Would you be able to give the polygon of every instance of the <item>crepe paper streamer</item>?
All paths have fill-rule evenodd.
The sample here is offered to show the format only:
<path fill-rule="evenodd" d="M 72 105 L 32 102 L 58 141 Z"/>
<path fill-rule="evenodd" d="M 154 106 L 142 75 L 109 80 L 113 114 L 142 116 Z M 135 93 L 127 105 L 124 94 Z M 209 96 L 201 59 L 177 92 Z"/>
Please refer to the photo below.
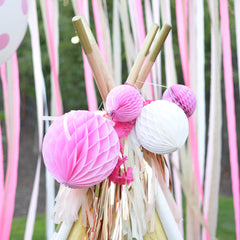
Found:
<path fill-rule="evenodd" d="M 2 232 L 2 215 L 4 203 L 5 190 L 4 185 L 4 168 L 3 151 L 2 142 L 2 138 L 1 123 L 0 126 L 0 189 L 1 193 L 0 198 L 0 229 Z"/>
<path fill-rule="evenodd" d="M 131 31 L 130 29 L 129 16 L 128 12 L 127 3 L 126 1 L 121 1 L 119 4 L 120 19 L 121 19 L 123 34 L 123 38 L 126 56 L 126 60 L 128 71 L 130 71 L 132 65 L 135 59 L 136 55 L 136 46 L 133 38 L 132 37 Z M 129 5 L 132 1 L 128 1 Z M 130 12 L 130 17 L 131 15 L 131 10 Z M 134 34 L 135 30 L 134 32 L 133 30 L 133 36 Z"/>
<path fill-rule="evenodd" d="M 204 69 L 205 61 L 204 34 L 204 1 L 202 0 L 200 1 L 196 1 L 196 25 L 195 30 L 197 31 L 196 34 L 196 46 L 197 44 L 196 50 L 197 56 L 196 74 L 197 92 L 196 91 L 197 99 L 197 108 L 198 130 L 198 151 L 200 167 L 200 175 L 202 182 L 204 177 L 205 154 L 206 144 L 205 146 L 206 126 L 206 122 L 205 105 L 206 107 L 205 98 L 205 71 Z"/>
<path fill-rule="evenodd" d="M 95 25 L 96 32 L 97 38 L 98 43 L 99 47 L 100 50 L 106 63 L 107 63 L 106 51 L 104 43 L 103 31 L 101 23 L 100 15 L 99 10 L 98 1 L 94 1 L 94 0 L 92 2 L 93 13 Z"/>
<path fill-rule="evenodd" d="M 160 84 L 161 86 L 161 73 L 160 75 L 161 69 L 161 65 L 159 61 L 160 59 L 160 53 L 156 60 L 154 65 L 153 66 L 151 71 L 152 81 L 153 85 L 152 83 L 153 93 L 154 99 L 159 99 L 159 89 L 162 89 L 157 86 L 157 84 Z M 151 8 L 151 5 L 149 0 L 145 0 L 145 5 L 144 3 L 145 9 L 146 21 L 147 29 L 148 33 L 152 24 L 153 23 L 159 23 L 159 17 L 157 20 L 153 20 L 153 12 Z M 158 13 L 160 10 L 159 5 L 159 1 L 155 1 L 156 6 L 155 7 L 155 14 L 158 9 Z M 157 4 L 158 2 L 158 6 Z"/>
<path fill-rule="evenodd" d="M 84 70 L 85 82 L 87 97 L 88 107 L 89 111 L 93 111 L 97 110 L 97 102 L 95 89 L 94 85 L 92 72 L 86 56 L 83 50 L 82 49 L 83 58 Z M 89 22 L 89 12 L 88 1 L 86 0 L 73 0 L 72 2 L 74 9 L 74 11 L 76 15 L 83 14 L 87 20 L 88 24 Z"/>
<path fill-rule="evenodd" d="M 10 1 L 3 1 L 0 5 L 0 20 L 1 24 L 0 29 L 0 65 L 1 65 L 11 58 L 11 57 L 20 45 L 25 35 L 27 27 L 27 15 L 28 11 L 27 6 L 27 0 L 18 1 L 20 0 L 12 0 Z M 14 21 L 12 20 L 14 16 Z M 14 24 L 17 22 L 19 24 Z"/>
<path fill-rule="evenodd" d="M 138 37 L 139 46 L 141 46 L 143 44 L 145 37 L 145 28 L 143 15 L 142 2 L 139 0 L 134 0 L 134 10 L 136 13 L 136 19 L 137 25 L 131 27 L 137 29 Z M 148 86 L 148 90 L 150 93 L 151 98 L 153 98 L 153 91 L 151 81 L 151 74 L 149 74 L 146 81 Z"/>
<path fill-rule="evenodd" d="M 61 115 L 62 113 L 62 102 L 59 83 L 58 68 L 58 55 L 57 51 L 58 47 L 58 30 L 55 28 L 57 27 L 56 23 L 58 15 L 58 11 L 56 7 L 56 5 L 58 5 L 57 1 L 43 0 L 41 1 L 42 7 L 45 6 L 42 10 L 45 23 L 45 28 L 47 39 L 50 61 L 51 68 L 52 86 L 52 107 L 54 112 L 55 113 L 51 115 Z"/>
<path fill-rule="evenodd" d="M 187 32 L 187 26 L 186 17 L 182 0 L 176 0 L 176 10 L 177 26 L 178 40 L 179 44 L 180 56 L 182 65 L 183 75 L 186 86 L 188 86 L 190 85 L 189 74 L 189 64 L 188 51 Z"/>
<path fill-rule="evenodd" d="M 237 53 L 238 70 L 238 74 L 239 88 L 239 92 L 240 90 L 240 19 L 237 17 L 239 12 L 240 12 L 240 2 L 236 0 L 234 0 L 234 9 L 235 23 L 236 37 Z"/>
<path fill-rule="evenodd" d="M 179 213 L 181 219 L 183 219 L 183 213 L 182 196 L 181 187 L 181 183 L 179 180 L 176 172 L 174 168 L 172 171 L 173 180 L 174 184 L 174 194 L 177 206 Z M 171 154 L 173 155 L 171 156 L 172 160 L 177 168 L 180 169 L 180 165 L 179 152 L 177 151 Z M 180 231 L 183 237 L 184 237 L 183 222 L 184 221 L 180 221 L 178 224 Z"/>
<path fill-rule="evenodd" d="M 39 36 L 37 16 L 37 12 L 36 1 L 31 1 L 29 4 L 29 25 L 31 36 L 32 53 L 33 61 L 34 73 L 35 87 L 37 107 L 38 125 L 38 133 L 39 149 L 41 150 L 42 141 L 43 133 L 43 121 L 42 119 L 44 106 L 45 108 L 47 104 L 43 104 L 46 99 L 46 94 L 43 76 L 42 70 L 41 59 Z M 41 163 L 41 157 L 39 154 L 37 161 L 36 171 L 35 176 L 32 194 L 29 207 L 26 226 L 25 231 L 24 239 L 30 239 L 32 238 L 34 226 L 37 207 L 37 203 L 39 190 L 40 177 Z M 53 223 L 52 225 L 53 227 L 51 233 L 54 229 Z M 49 223 L 48 226 L 49 229 Z"/>
<path fill-rule="evenodd" d="M 184 112 L 188 118 L 193 114 L 196 108 L 196 98 L 192 90 L 189 88 L 183 85 L 179 84 L 175 84 L 168 88 L 164 93 L 162 99 L 165 100 L 172 102 L 178 105 Z"/>
<path fill-rule="evenodd" d="M 122 69 L 121 50 L 121 39 L 120 22 L 119 9 L 118 11 L 119 6 L 119 2 L 120 1 L 117 0 L 113 1 L 113 30 L 112 28 L 113 35 L 112 33 L 113 41 L 113 59 L 114 77 L 116 85 L 120 85 L 122 82 Z"/>
<path fill-rule="evenodd" d="M 185 85 L 189 87 L 190 85 L 190 80 L 189 63 L 188 52 L 187 31 L 187 27 L 186 18 L 181 0 L 177 0 L 176 3 L 176 12 L 177 22 L 178 36 L 180 53 L 182 66 L 183 74 Z M 196 129 L 194 119 L 191 117 L 189 120 L 189 129 L 190 129 L 189 133 L 190 143 L 192 154 L 192 160 L 193 158 L 195 176 L 197 180 L 197 183 L 201 199 L 202 202 L 203 198 L 203 191 L 202 182 L 200 176 L 200 171 L 198 153 L 198 147 Z"/>
<path fill-rule="evenodd" d="M 161 53 L 160 53 L 157 58 L 153 67 L 153 71 L 157 72 L 156 73 L 156 84 L 161 85 L 162 85 L 162 76 L 161 59 Z M 156 23 L 161 27 L 160 22 L 160 1 L 152 1 L 152 6 L 153 22 Z M 155 100 L 160 99 L 160 98 L 162 94 L 162 88 L 157 86 L 153 86 L 153 90 L 156 91 L 157 91 L 154 97 Z M 154 84 L 154 81 L 153 82 Z"/>
<path fill-rule="evenodd" d="M 195 120 L 197 124 L 197 135 L 198 153 L 200 177 L 202 183 L 204 175 L 205 157 L 205 134 L 206 130 L 205 102 L 205 87 L 204 80 L 205 82 L 204 75 L 204 45 L 203 36 L 204 32 L 203 25 L 203 13 L 199 13 L 199 11 L 203 11 L 203 6 L 198 5 L 203 5 L 202 1 L 190 1 L 189 4 L 189 54 L 190 58 L 189 62 L 190 76 L 190 85 L 192 89 L 196 92 L 197 102 L 197 111 L 196 115 Z"/>
<path fill-rule="evenodd" d="M 211 29 L 211 88 L 210 101 L 209 134 L 207 152 L 204 196 L 204 202 L 203 209 L 205 217 L 206 217 L 210 232 L 210 237 L 208 233 L 204 228 L 203 235 L 202 239 L 206 239 L 213 238 L 216 236 L 218 209 L 219 193 L 221 165 L 221 147 L 222 115 L 221 88 L 221 43 L 219 23 L 219 10 L 218 1 L 217 0 L 209 2 L 209 6 L 210 14 L 212 20 Z"/>
<path fill-rule="evenodd" d="M 226 109 L 228 129 L 229 150 L 230 156 L 231 174 L 232 182 L 232 186 L 233 198 L 235 213 L 236 235 L 236 239 L 239 240 L 240 238 L 240 208 L 239 177 L 238 154 L 237 146 L 236 127 L 235 107 L 234 98 L 233 76 L 232 67 L 231 43 L 230 38 L 229 20 L 228 7 L 228 3 L 226 0 L 222 0 L 220 3 L 221 30 L 222 37 L 223 59 L 224 75 L 225 89 Z"/>
<path fill-rule="evenodd" d="M 56 114 L 57 116 L 61 115 L 62 111 L 61 95 L 60 90 L 58 79 L 58 50 L 57 52 L 59 39 L 58 20 L 58 1 L 41 0 L 42 16 L 43 16 L 44 24 L 45 31 L 47 38 L 48 49 L 50 57 L 51 73 L 51 115 L 55 116 Z M 49 239 L 54 229 L 54 225 L 51 219 L 51 215 L 53 211 L 54 206 L 55 190 L 55 185 L 54 180 L 48 171 L 45 171 L 46 185 L 46 224 L 47 238 Z"/>
<path fill-rule="evenodd" d="M 81 110 L 68 112 L 51 124 L 44 138 L 42 151 L 45 165 L 54 178 L 60 183 L 64 184 L 72 188 L 80 188 L 89 187 L 99 183 L 109 176 L 115 167 L 118 160 L 120 148 L 118 137 L 110 122 L 101 116 L 87 111 L 82 111 Z"/>
<path fill-rule="evenodd" d="M 4 164 L 2 142 L 2 138 L 1 123 L 0 125 L 0 178 L 0 189 L 1 193 L 0 198 L 0 232 L 4 231 L 3 230 L 3 216 L 4 204 L 5 195 L 4 176 Z M 8 115 L 7 113 L 8 107 L 7 87 L 6 84 L 6 68 L 5 64 L 4 64 L 0 66 L 1 75 L 3 92 L 4 96 L 5 110 L 5 114 Z"/>
<path fill-rule="evenodd" d="M 187 118 L 182 109 L 175 104 L 167 101 L 161 100 L 157 100 L 148 105 L 143 108 L 141 113 L 137 119 L 135 127 L 138 140 L 143 147 L 149 151 L 154 153 L 163 154 L 174 152 L 184 144 L 188 136 L 188 123 Z M 176 118 L 178 120 L 176 123 Z"/>
<path fill-rule="evenodd" d="M 7 125 L 8 149 L 8 159 L 6 176 L 5 185 L 5 196 L 4 203 L 3 218 L 2 220 L 3 226 L 1 234 L 1 239 L 9 239 L 11 226 L 14 210 L 15 200 L 15 196 L 17 184 L 17 172 L 19 156 L 19 148 L 20 126 L 20 102 L 19 81 L 19 77 L 17 57 L 16 53 L 14 53 L 11 59 L 6 64 L 8 80 L 7 78 L 6 80 L 2 73 L 4 89 L 5 91 L 7 86 L 7 93 L 4 94 L 4 97 L 8 96 L 8 100 L 6 101 L 5 108 L 7 108 L 6 114 L 8 114 L 7 119 L 9 122 Z"/>
<path fill-rule="evenodd" d="M 101 1 L 95 1 L 93 0 L 92 3 L 94 19 L 95 23 L 96 33 L 100 51 L 93 51 L 93 55 L 94 54 L 100 53 L 97 55 L 103 59 L 97 59 L 97 62 L 99 65 L 103 74 L 105 82 L 109 91 L 115 86 L 114 79 L 113 81 L 112 60 L 111 53 L 109 54 L 108 55 L 110 59 L 107 59 L 107 52 L 109 51 L 108 48 L 111 48 L 111 44 L 110 37 L 106 37 L 106 41 L 104 41 L 105 39 L 104 35 L 106 35 L 105 31 L 107 31 L 106 28 L 107 26 L 104 20 L 104 16 L 101 19 L 101 12 L 103 12 L 102 8 Z M 105 14 L 103 13 L 102 13 L 103 16 Z M 103 29 L 105 29 L 104 33 Z"/>
<path fill-rule="evenodd" d="M 108 114 L 114 121 L 125 122 L 129 122 L 136 119 L 140 113 L 142 109 L 143 105 L 143 99 L 139 92 L 132 86 L 125 85 L 121 85 L 112 89 L 108 95 L 106 101 L 106 109 L 108 113 Z"/>
<path fill-rule="evenodd" d="M 104 30 L 103 34 L 102 34 L 106 52 L 106 57 L 107 61 L 108 71 L 112 77 L 113 75 L 113 69 L 112 51 L 112 46 L 111 42 L 110 29 L 108 16 L 107 5 L 106 1 L 98 1 L 98 8 L 100 17 L 100 21 L 101 25 Z M 110 90 L 111 89 L 115 86 L 115 83 L 113 82 L 111 83 L 114 85 L 110 86 Z"/>
<path fill-rule="evenodd" d="M 221 44 L 218 11 L 219 13 L 218 1 L 209 2 L 210 15 L 212 20 L 211 31 L 211 53 L 211 83 L 210 106 L 209 131 L 208 135 L 209 135 L 207 152 L 205 182 L 204 197 L 204 201 L 203 210 L 209 227 L 210 233 L 208 233 L 205 229 L 203 230 L 202 239 L 206 239 L 215 238 L 216 234 L 217 226 L 218 209 L 219 193 L 220 182 L 221 166 L 221 139 L 222 121 L 221 86 Z"/>
<path fill-rule="evenodd" d="M 173 43 L 172 36 L 172 32 L 170 32 L 166 40 L 165 39 L 164 47 L 165 55 L 164 53 L 165 60 L 165 64 L 166 80 L 167 86 L 169 86 L 177 83 L 176 69 L 175 64 L 173 49 Z M 161 0 L 161 14 L 162 22 L 168 22 L 170 25 L 171 23 L 171 17 L 170 2 L 167 0 Z"/>

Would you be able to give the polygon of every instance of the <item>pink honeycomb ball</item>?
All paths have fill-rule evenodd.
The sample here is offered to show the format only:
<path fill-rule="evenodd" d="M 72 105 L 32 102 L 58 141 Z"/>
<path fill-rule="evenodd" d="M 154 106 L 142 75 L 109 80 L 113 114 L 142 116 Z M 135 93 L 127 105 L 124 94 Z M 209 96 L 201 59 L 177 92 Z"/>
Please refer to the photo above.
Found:
<path fill-rule="evenodd" d="M 57 181 L 72 188 L 83 188 L 92 186 L 101 182 L 111 174 L 117 163 L 119 157 L 120 145 L 118 136 L 110 121 L 100 115 L 96 115 L 92 112 L 79 110 L 69 112 L 55 120 L 48 129 L 43 141 L 42 153 L 45 165 L 48 170 Z"/>
<path fill-rule="evenodd" d="M 28 10 L 28 4 L 27 0 L 0 0 L 0 65 L 6 62 L 12 55 L 16 51 L 23 39 L 26 32 L 28 21 L 28 15 L 27 17 Z"/>
<path fill-rule="evenodd" d="M 138 90 L 133 87 L 134 86 L 126 85 L 121 85 L 112 89 L 109 93 L 106 100 L 106 107 L 107 113 L 111 116 L 113 120 L 121 122 L 129 122 L 136 119 L 141 112 L 141 111 L 143 107 L 143 99 Z"/>
<path fill-rule="evenodd" d="M 196 108 L 196 99 L 195 95 L 192 90 L 188 87 L 184 85 L 178 84 L 177 84 L 170 86 L 164 93 L 162 99 L 162 100 L 166 100 L 174 103 L 178 105 L 185 113 L 187 117 L 190 117 L 194 112 Z"/>

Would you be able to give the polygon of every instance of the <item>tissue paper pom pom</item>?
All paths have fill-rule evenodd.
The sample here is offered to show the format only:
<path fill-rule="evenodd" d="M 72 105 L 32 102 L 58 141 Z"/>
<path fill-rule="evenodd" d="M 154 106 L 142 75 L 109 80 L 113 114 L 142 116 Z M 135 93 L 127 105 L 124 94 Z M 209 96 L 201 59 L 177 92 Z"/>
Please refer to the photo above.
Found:
<path fill-rule="evenodd" d="M 178 84 L 175 84 L 168 88 L 164 93 L 162 99 L 165 100 L 172 102 L 176 104 L 181 108 L 182 108 L 186 115 L 189 117 L 192 115 L 195 110 L 196 106 L 196 98 L 192 90 L 186 86 Z"/>
<path fill-rule="evenodd" d="M 111 174 L 117 163 L 119 155 L 120 147 L 119 140 L 117 134 L 109 120 L 99 115 L 95 115 L 93 112 L 78 110 L 80 111 L 72 111 L 63 115 L 56 120 L 52 124 L 48 129 L 43 141 L 43 146 L 42 150 L 44 162 L 48 170 L 58 182 L 73 188 L 82 188 L 92 186 L 101 182 Z"/>
<path fill-rule="evenodd" d="M 111 116 L 113 120 L 121 122 L 128 122 L 136 119 L 140 113 L 142 109 L 143 105 L 143 100 L 139 92 L 133 86 L 125 85 L 121 85 L 112 89 L 109 93 L 106 100 L 106 108 L 109 115 L 110 116 Z"/>
<path fill-rule="evenodd" d="M 151 152 L 159 154 L 165 154 L 170 153 L 176 150 L 182 146 L 185 142 L 187 138 L 189 129 L 188 126 L 188 120 L 182 109 L 175 104 L 167 101 L 161 100 L 157 100 L 147 105 L 143 108 L 141 113 L 137 119 L 135 127 L 137 137 L 140 144 L 146 149 Z"/>

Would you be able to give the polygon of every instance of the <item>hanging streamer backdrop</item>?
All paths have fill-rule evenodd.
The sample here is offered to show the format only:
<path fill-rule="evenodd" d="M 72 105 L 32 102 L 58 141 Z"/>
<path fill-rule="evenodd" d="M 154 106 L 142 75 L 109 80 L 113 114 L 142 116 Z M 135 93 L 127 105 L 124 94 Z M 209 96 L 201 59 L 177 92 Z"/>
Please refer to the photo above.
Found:
<path fill-rule="evenodd" d="M 1 92 L 4 108 L 0 110 L 5 115 L 5 124 L 1 121 L 0 130 L 0 235 L 4 240 L 9 238 L 14 209 L 19 152 L 20 114 L 20 94 L 17 56 L 15 52 L 23 39 L 28 24 L 31 40 L 31 46 L 35 89 L 38 126 L 38 147 L 41 152 L 43 134 L 50 124 L 43 118 L 61 115 L 72 106 L 66 103 L 71 98 L 71 94 L 65 94 L 69 91 L 68 84 L 77 85 L 72 88 L 80 94 L 73 96 L 74 108 L 81 108 L 81 102 L 87 102 L 87 106 L 90 111 L 95 111 L 101 103 L 97 89 L 94 84 L 92 73 L 85 55 L 78 46 L 72 44 L 69 37 L 67 47 L 63 44 L 65 31 L 62 21 L 67 16 L 68 28 L 72 28 L 71 37 L 75 35 L 71 20 L 74 15 L 83 14 L 86 18 L 95 34 L 102 56 L 108 67 L 110 77 L 115 80 L 115 86 L 124 83 L 152 23 L 157 23 L 160 27 L 165 23 L 172 24 L 172 30 L 164 45 L 164 51 L 159 55 L 142 91 L 142 95 L 148 99 L 160 100 L 166 87 L 179 83 L 191 87 L 197 97 L 197 109 L 195 114 L 189 118 L 190 133 L 188 142 L 182 149 L 166 157 L 171 168 L 174 188 L 173 192 L 181 217 L 186 224 L 179 222 L 179 228 L 185 239 L 212 239 L 216 237 L 220 181 L 221 177 L 223 118 L 226 111 L 229 152 L 229 163 L 231 171 L 232 190 L 235 219 L 236 239 L 240 240 L 240 206 L 238 150 L 235 106 L 240 104 L 233 89 L 240 87 L 240 39 L 238 14 L 240 7 L 239 1 L 215 0 L 208 1 L 198 0 L 189 1 L 145 0 L 117 0 L 113 1 L 97 0 L 47 1 L 21 0 L 22 12 L 11 16 L 21 25 L 20 33 L 15 36 L 10 31 L 16 31 L 12 25 L 0 14 L 0 36 Z M 41 154 L 36 161 L 36 173 L 27 220 L 24 239 L 31 239 L 34 228 L 40 180 Z M 51 218 L 55 200 L 54 181 L 46 170 L 46 237 L 50 240 L 54 232 L 54 224 Z M 64 58 L 61 54 L 64 48 L 72 48 L 75 53 L 71 56 L 66 52 Z M 236 41 L 236 63 L 232 63 L 233 41 Z M 6 11 L 8 1 L 0 1 L 0 13 Z M 43 49 L 49 53 L 49 61 L 43 60 Z M 183 212 L 183 194 L 186 199 L 186 213 Z M 235 22 L 236 34 L 230 25 L 231 21 Z M 3 139 L 7 140 L 7 150 L 3 149 Z M 45 29 L 45 36 L 41 36 L 40 27 Z M 222 88 L 225 88 L 225 99 L 222 98 Z M 6 139 L 1 129 L 6 127 Z M 41 42 L 43 38 L 47 47 L 44 48 Z M 47 65 L 50 74 L 43 68 Z M 67 70 L 75 75 L 68 74 L 64 75 Z M 60 76 L 71 76 L 69 80 Z M 48 112 L 48 102 L 52 102 Z M 206 46 L 207 40 L 210 46 Z M 221 67 L 223 62 L 223 74 Z M 7 155 L 7 161 L 3 160 Z M 239 82 L 238 86 L 233 84 Z M 72 80 L 73 75 L 76 79 Z"/>

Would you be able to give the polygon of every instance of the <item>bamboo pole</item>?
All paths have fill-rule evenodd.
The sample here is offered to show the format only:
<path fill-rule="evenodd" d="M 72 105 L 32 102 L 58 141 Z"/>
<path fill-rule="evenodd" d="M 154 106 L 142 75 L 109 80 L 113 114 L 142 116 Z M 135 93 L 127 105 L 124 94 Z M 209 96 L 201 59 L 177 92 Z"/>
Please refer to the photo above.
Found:
<path fill-rule="evenodd" d="M 133 85 L 135 82 L 138 76 L 138 74 L 142 66 L 147 54 L 152 43 L 154 39 L 156 34 L 159 27 L 157 24 L 153 24 L 150 29 L 145 39 L 139 52 L 132 68 L 130 72 L 126 82 L 129 84 Z"/>
<path fill-rule="evenodd" d="M 144 84 L 145 81 L 152 68 L 153 65 L 158 55 L 161 50 L 164 43 L 171 29 L 171 25 L 167 24 L 164 24 L 154 44 L 152 49 L 147 58 L 142 68 L 141 69 L 137 79 L 135 83 L 135 87 L 138 89 L 141 89 Z"/>
<path fill-rule="evenodd" d="M 109 72 L 106 64 L 102 56 L 95 39 L 87 22 L 84 16 L 83 15 L 80 15 L 73 17 L 72 21 L 85 53 L 88 59 L 89 64 L 91 68 L 98 88 L 101 96 L 105 103 L 106 99 L 108 93 L 114 85 L 114 82 Z"/>

